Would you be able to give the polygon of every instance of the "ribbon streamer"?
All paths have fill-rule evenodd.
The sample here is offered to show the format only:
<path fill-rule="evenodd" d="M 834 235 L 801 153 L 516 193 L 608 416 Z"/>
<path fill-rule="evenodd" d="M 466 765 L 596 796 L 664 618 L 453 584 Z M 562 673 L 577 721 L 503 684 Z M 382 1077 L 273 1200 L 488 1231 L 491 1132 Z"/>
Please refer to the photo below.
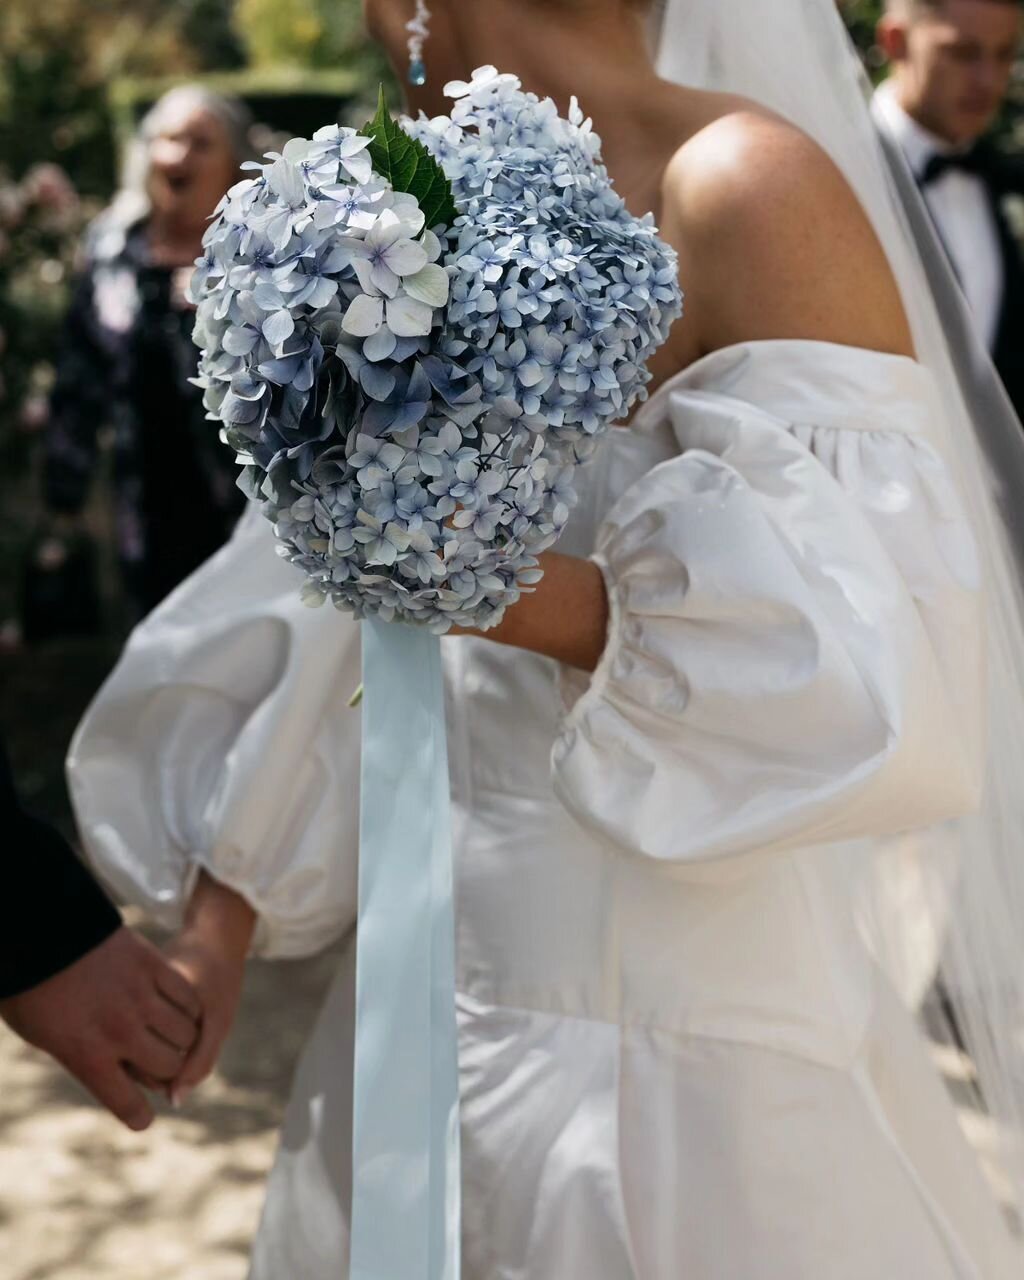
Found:
<path fill-rule="evenodd" d="M 411 626 L 369 619 L 363 622 L 363 733 L 353 1121 L 353 1191 L 349 1280 L 459 1280 L 460 1182 L 457 1037 L 455 998 L 453 882 L 444 699 L 439 638 Z"/>

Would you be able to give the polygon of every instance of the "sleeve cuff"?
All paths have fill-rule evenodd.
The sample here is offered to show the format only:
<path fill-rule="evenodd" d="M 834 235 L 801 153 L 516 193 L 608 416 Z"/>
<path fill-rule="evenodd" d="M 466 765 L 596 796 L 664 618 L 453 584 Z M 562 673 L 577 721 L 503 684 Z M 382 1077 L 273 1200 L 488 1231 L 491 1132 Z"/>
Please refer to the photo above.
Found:
<path fill-rule="evenodd" d="M 120 914 L 67 843 L 51 827 L 28 816 L 19 823 L 14 835 L 15 856 L 28 862 L 30 874 L 17 877 L 0 939 L 0 999 L 23 993 L 63 971 L 110 937 L 122 924 Z"/>
<path fill-rule="evenodd" d="M 592 706 L 602 698 L 611 676 L 622 640 L 623 610 L 620 587 L 608 562 L 598 553 L 589 558 L 600 570 L 604 580 L 608 605 L 608 617 L 605 645 L 597 665 L 591 674 L 560 663 L 558 675 L 559 689 L 565 714 L 562 725 L 562 733 L 575 729 L 584 720 Z"/>

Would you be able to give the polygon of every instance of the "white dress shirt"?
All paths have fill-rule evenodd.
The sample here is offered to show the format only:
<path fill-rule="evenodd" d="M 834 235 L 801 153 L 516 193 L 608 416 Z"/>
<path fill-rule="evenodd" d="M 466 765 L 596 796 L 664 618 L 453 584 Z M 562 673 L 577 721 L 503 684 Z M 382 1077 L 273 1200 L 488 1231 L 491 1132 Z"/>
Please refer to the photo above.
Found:
<path fill-rule="evenodd" d="M 1004 286 L 1004 267 L 996 223 L 983 179 L 962 169 L 951 169 L 922 189 L 923 196 L 953 264 L 984 341 L 991 351 L 996 340 Z M 877 124 L 897 142 L 919 182 L 932 155 L 953 153 L 958 149 L 925 129 L 904 110 L 897 99 L 895 85 L 890 79 L 878 89 L 873 99 L 873 113 Z"/>

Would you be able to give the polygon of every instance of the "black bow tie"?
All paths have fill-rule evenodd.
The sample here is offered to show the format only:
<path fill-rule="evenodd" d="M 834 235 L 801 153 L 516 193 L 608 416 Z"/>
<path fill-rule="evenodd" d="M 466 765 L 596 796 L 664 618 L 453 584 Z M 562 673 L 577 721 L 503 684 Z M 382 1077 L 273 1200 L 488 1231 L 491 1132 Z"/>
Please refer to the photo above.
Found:
<path fill-rule="evenodd" d="M 984 149 L 977 146 L 966 152 L 942 153 L 932 154 L 919 178 L 920 184 L 925 188 L 949 172 L 956 171 L 984 177 L 989 171 L 988 161 Z"/>

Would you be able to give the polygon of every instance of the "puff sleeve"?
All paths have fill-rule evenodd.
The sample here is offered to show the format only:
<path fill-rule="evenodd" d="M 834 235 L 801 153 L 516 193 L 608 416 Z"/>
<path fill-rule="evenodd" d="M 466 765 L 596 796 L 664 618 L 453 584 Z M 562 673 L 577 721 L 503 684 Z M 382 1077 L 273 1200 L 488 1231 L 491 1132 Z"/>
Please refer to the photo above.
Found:
<path fill-rule="evenodd" d="M 934 451 L 911 431 L 795 426 L 738 400 L 692 393 L 676 396 L 672 416 L 685 427 L 686 448 L 628 488 L 599 530 L 595 557 L 605 576 L 610 604 L 609 638 L 601 663 L 586 687 L 567 677 L 571 705 L 553 751 L 554 790 L 580 822 L 621 849 L 670 865 L 683 875 L 739 868 L 768 853 L 928 826 L 971 810 L 978 802 L 983 710 L 980 603 L 974 547 L 951 483 Z"/>
<path fill-rule="evenodd" d="M 264 519 L 250 511 L 229 543 L 136 628 L 117 666 L 92 703 L 74 737 L 68 760 L 69 783 L 85 849 L 95 869 L 118 897 L 144 907 L 167 927 L 176 927 L 200 866 L 247 898 L 259 914 L 254 950 L 268 956 L 295 956 L 319 951 L 355 923 L 360 716 L 346 704 L 360 680 L 359 625 L 331 608 L 311 609 L 300 601 L 302 574 L 276 556 L 272 533 Z"/>

